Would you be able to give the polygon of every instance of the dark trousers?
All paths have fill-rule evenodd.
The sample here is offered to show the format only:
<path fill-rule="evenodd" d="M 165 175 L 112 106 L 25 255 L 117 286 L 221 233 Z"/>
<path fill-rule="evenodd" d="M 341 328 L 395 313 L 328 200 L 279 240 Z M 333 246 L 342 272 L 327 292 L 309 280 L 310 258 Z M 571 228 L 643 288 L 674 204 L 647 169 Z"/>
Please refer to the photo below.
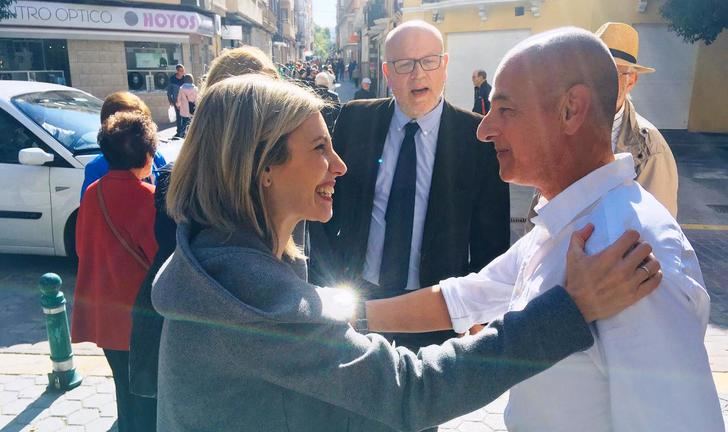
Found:
<path fill-rule="evenodd" d="M 181 129 L 181 133 L 178 132 L 178 135 L 185 138 L 187 130 L 191 121 L 191 117 L 182 117 L 181 123 L 182 125 Z"/>
<path fill-rule="evenodd" d="M 119 432 L 151 432 L 156 431 L 156 399 L 140 397 L 132 394 L 129 388 L 129 352 L 103 349 L 104 353 L 111 368 L 114 380 L 116 392 L 117 412 L 117 423 Z"/>
<path fill-rule="evenodd" d="M 181 136 L 184 132 L 182 123 L 182 119 L 179 108 L 175 106 L 174 106 L 176 117 L 176 135 Z"/>

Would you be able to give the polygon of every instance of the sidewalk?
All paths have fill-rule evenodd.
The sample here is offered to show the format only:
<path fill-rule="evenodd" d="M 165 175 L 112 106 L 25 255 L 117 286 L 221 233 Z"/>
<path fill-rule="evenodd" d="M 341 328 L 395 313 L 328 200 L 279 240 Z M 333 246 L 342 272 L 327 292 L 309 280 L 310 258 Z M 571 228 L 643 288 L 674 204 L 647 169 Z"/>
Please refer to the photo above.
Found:
<path fill-rule="evenodd" d="M 91 432 L 115 431 L 116 410 L 114 388 L 111 372 L 101 350 L 89 343 L 74 344 L 74 364 L 84 378 L 82 385 L 66 393 L 46 392 L 47 374 L 51 369 L 47 341 L 32 345 L 21 345 L 0 349 L 0 432 L 86 431 Z M 728 330 L 710 325 L 705 340 L 721 402 L 724 420 L 728 426 Z M 465 432 L 500 432 L 506 430 L 503 421 L 503 413 L 507 403 L 507 393 L 494 402 L 474 412 L 443 424 L 440 431 Z"/>
<path fill-rule="evenodd" d="M 66 393 L 46 391 L 48 380 L 47 373 L 51 371 L 48 342 L 41 342 L 33 345 L 18 345 L 0 350 L 0 431 L 5 432 L 14 432 L 27 431 L 40 432 L 51 431 L 88 432 L 116 431 L 116 415 L 115 388 L 109 367 L 101 350 L 91 343 L 74 344 L 74 365 L 83 377 L 82 385 Z"/>

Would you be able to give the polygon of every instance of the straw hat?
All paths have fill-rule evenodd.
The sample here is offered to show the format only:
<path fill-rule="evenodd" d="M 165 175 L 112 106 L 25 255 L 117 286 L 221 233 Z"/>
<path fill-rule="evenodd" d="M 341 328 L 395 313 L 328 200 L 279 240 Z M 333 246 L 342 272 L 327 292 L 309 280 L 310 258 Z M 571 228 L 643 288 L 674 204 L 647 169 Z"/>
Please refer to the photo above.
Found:
<path fill-rule="evenodd" d="M 623 23 L 607 22 L 598 29 L 595 33 L 606 45 L 609 49 L 617 65 L 630 66 L 638 74 L 655 72 L 654 68 L 647 67 L 637 64 L 637 57 L 639 49 L 639 37 L 638 33 L 632 26 Z"/>

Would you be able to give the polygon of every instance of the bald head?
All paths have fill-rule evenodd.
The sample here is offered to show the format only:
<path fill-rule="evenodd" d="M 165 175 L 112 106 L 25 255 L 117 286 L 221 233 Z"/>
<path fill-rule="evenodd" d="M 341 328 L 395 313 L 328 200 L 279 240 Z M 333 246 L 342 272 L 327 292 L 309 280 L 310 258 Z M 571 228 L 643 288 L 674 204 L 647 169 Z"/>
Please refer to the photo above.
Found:
<path fill-rule="evenodd" d="M 389 32 L 385 40 L 385 53 L 390 61 L 397 59 L 389 57 L 390 52 L 393 51 L 395 46 L 401 45 L 402 41 L 415 36 L 422 36 L 427 39 L 431 39 L 432 43 L 436 44 L 435 46 L 441 53 L 444 49 L 444 44 L 442 35 L 438 29 L 429 23 L 419 20 L 414 20 L 405 22 Z"/>
<path fill-rule="evenodd" d="M 434 109 L 441 99 L 447 75 L 448 56 L 443 51 L 443 39 L 438 29 L 431 25 L 422 21 L 407 21 L 389 33 L 385 42 L 385 61 L 382 65 L 382 70 L 398 106 L 410 118 L 417 119 Z"/>
<path fill-rule="evenodd" d="M 493 142 L 496 149 L 502 179 L 512 183 L 536 187 L 548 200 L 588 173 L 613 160 L 610 138 L 617 93 L 617 74 L 614 62 L 607 48 L 591 33 L 576 28 L 564 28 L 531 37 L 512 49 L 500 65 L 494 78 L 491 96 L 491 109 L 479 126 L 478 137 L 483 141 Z"/>
<path fill-rule="evenodd" d="M 545 107 L 553 106 L 567 90 L 578 84 L 588 87 L 592 93 L 592 118 L 597 126 L 603 127 L 611 130 L 618 90 L 616 66 L 610 53 L 602 41 L 586 30 L 575 28 L 562 28 L 540 34 L 527 39 L 509 51 L 498 69 L 497 75 L 514 67 L 527 71 L 525 85 L 539 91 L 533 93 L 534 97 L 539 98 L 541 103 Z"/>

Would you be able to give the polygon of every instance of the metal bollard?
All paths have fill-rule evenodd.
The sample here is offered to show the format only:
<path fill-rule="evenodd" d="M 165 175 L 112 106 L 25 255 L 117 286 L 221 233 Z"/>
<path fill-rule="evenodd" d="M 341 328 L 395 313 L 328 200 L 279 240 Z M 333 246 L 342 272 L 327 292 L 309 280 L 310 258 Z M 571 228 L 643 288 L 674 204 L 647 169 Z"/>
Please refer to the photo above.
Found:
<path fill-rule="evenodd" d="M 67 391 L 81 385 L 82 377 L 77 372 L 73 364 L 73 356 L 70 337 L 69 323 L 66 308 L 66 300 L 61 290 L 62 280 L 56 273 L 46 273 L 40 278 L 39 285 L 41 293 L 41 305 L 46 318 L 47 333 L 50 347 L 51 358 L 53 365 L 53 371 L 48 374 L 49 381 L 48 388 L 63 391 Z"/>

